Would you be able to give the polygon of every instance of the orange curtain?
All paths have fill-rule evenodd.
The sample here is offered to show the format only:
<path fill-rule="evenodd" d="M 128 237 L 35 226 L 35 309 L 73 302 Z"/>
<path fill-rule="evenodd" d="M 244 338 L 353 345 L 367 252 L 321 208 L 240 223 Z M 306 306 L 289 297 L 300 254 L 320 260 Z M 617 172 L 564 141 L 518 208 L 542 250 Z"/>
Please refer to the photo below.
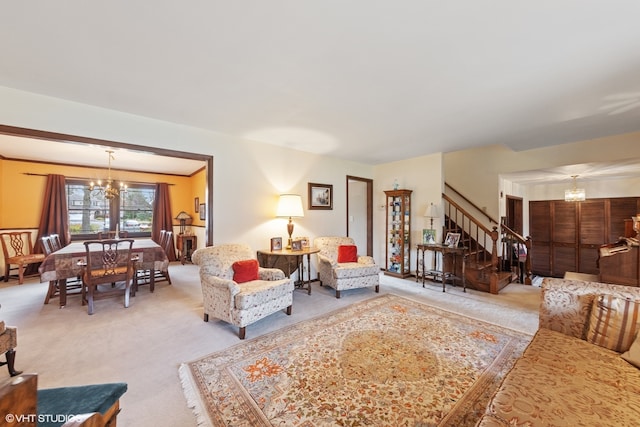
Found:
<path fill-rule="evenodd" d="M 159 241 L 160 231 L 163 230 L 173 231 L 173 222 L 169 192 L 169 185 L 166 183 L 157 183 L 155 191 L 155 199 L 153 217 L 152 239 L 157 242 Z M 167 255 L 169 261 L 176 261 L 175 245 L 172 244 Z"/>

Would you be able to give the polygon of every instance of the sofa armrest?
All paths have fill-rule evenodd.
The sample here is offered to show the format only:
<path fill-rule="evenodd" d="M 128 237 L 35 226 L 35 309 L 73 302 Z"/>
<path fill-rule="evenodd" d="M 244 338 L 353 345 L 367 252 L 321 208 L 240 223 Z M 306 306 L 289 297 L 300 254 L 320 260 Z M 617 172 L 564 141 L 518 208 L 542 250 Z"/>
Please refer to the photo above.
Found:
<path fill-rule="evenodd" d="M 258 272 L 259 279 L 262 280 L 272 281 L 279 280 L 287 278 L 285 274 L 281 269 L 275 268 L 269 268 L 259 267 Z"/>
<path fill-rule="evenodd" d="M 317 255 L 318 261 L 319 263 L 323 263 L 333 268 L 337 267 L 338 265 L 337 261 L 335 261 L 319 253 Z"/>
<path fill-rule="evenodd" d="M 212 287 L 217 288 L 221 290 L 227 290 L 232 297 L 240 292 L 240 287 L 235 281 L 204 273 L 200 273 L 201 285 L 203 287 Z"/>
<path fill-rule="evenodd" d="M 357 261 L 359 264 L 374 265 L 375 265 L 375 260 L 370 256 L 359 256 Z"/>

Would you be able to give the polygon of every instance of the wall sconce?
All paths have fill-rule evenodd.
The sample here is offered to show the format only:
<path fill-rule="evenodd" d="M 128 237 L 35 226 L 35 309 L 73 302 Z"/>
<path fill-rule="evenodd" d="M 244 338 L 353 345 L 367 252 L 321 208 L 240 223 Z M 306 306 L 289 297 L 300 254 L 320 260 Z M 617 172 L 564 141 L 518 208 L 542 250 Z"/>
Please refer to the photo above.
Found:
<path fill-rule="evenodd" d="M 276 214 L 276 217 L 288 217 L 289 221 L 287 225 L 288 237 L 289 235 L 287 249 L 291 249 L 292 240 L 292 236 L 294 225 L 292 221 L 292 217 L 304 217 L 304 214 L 301 196 L 293 194 L 282 194 L 280 196 Z"/>
<path fill-rule="evenodd" d="M 189 220 L 189 222 L 192 218 L 190 215 L 183 211 L 182 211 L 174 218 L 180 221 L 180 233 L 178 234 L 184 234 L 185 230 L 186 221 Z"/>

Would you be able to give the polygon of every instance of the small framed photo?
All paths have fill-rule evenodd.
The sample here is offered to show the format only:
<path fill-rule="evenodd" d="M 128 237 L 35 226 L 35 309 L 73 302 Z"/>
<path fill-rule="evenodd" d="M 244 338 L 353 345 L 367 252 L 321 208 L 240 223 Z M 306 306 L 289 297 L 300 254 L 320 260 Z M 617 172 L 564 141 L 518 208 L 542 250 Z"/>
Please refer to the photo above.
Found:
<path fill-rule="evenodd" d="M 199 219 L 201 220 L 205 220 L 206 218 L 206 205 L 207 204 L 203 203 L 199 205 Z"/>
<path fill-rule="evenodd" d="M 302 244 L 302 248 L 305 249 L 310 247 L 310 242 L 308 237 L 298 237 L 294 240 L 300 240 Z"/>
<path fill-rule="evenodd" d="M 451 247 L 457 247 L 460 237 L 460 233 L 456 233 L 448 232 L 445 240 L 444 245 Z"/>
<path fill-rule="evenodd" d="M 301 251 L 303 247 L 302 246 L 302 240 L 293 240 L 291 244 L 291 250 L 294 251 Z"/>
<path fill-rule="evenodd" d="M 423 243 L 426 244 L 435 244 L 436 242 L 436 230 L 434 229 L 423 229 Z"/>
<path fill-rule="evenodd" d="M 280 237 L 275 237 L 270 239 L 270 250 L 273 251 L 277 251 L 282 250 L 282 238 Z"/>
<path fill-rule="evenodd" d="M 199 197 L 195 197 L 194 202 L 194 208 L 196 213 L 199 213 L 199 209 L 200 205 L 199 201 Z"/>
<path fill-rule="evenodd" d="M 313 210 L 313 209 L 322 210 L 333 210 L 333 186 L 324 184 L 312 183 L 308 183 L 308 201 L 309 205 L 308 209 Z"/>

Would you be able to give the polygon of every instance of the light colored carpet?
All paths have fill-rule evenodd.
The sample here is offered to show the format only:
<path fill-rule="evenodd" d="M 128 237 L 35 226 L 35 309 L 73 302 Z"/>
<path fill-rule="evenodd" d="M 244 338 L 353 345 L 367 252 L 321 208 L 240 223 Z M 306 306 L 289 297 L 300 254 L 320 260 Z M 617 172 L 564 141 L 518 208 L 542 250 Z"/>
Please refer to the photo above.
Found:
<path fill-rule="evenodd" d="M 173 285 L 159 282 L 153 295 L 143 286 L 126 310 L 119 298 L 96 301 L 95 315 L 89 316 L 77 296 L 69 297 L 67 308 L 59 309 L 55 298 L 49 305 L 43 305 L 48 283 L 38 283 L 38 278 L 28 278 L 22 286 L 15 280 L 0 284 L 0 319 L 18 327 L 16 369 L 37 373 L 40 388 L 123 381 L 130 387 L 121 400 L 122 411 L 118 418 L 122 426 L 196 426 L 196 420 L 183 395 L 178 372 L 179 364 L 241 343 L 235 327 L 213 319 L 206 323 L 202 319 L 202 299 L 197 266 L 176 264 L 169 266 Z M 447 292 L 443 293 L 439 284 L 427 284 L 425 288 L 414 280 L 381 276 L 381 294 L 391 293 L 448 310 L 531 334 L 537 329 L 540 288 L 516 284 L 508 285 L 499 295 L 491 295 L 471 290 L 464 294 L 460 288 L 447 287 Z M 315 282 L 311 296 L 304 291 L 294 292 L 293 314 L 277 313 L 249 326 L 246 331 L 248 340 L 378 295 L 368 288 L 342 292 L 342 298 L 336 299 L 332 289 L 321 287 Z M 8 376 L 5 366 L 0 375 Z"/>
<path fill-rule="evenodd" d="M 473 427 L 484 412 L 486 405 L 505 375 L 530 341 L 530 335 L 389 294 L 350 305 L 316 318 L 304 321 L 182 365 L 180 372 L 186 395 L 203 426 L 267 426 L 404 425 Z"/>

